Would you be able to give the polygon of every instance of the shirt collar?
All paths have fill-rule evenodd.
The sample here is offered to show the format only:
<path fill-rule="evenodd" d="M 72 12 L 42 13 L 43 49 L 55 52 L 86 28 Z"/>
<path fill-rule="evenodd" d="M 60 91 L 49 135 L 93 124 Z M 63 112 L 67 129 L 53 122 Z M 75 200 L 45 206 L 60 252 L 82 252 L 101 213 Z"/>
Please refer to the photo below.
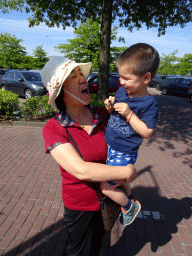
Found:
<path fill-rule="evenodd" d="M 61 110 L 57 116 L 57 119 L 62 126 L 65 127 L 74 126 L 75 124 L 74 122 L 67 113 L 65 113 L 62 111 Z M 93 123 L 94 128 L 97 124 L 98 124 L 102 122 L 102 118 L 100 117 L 96 111 L 93 106 L 89 105 L 87 105 L 87 106 L 94 116 L 96 120 L 97 121 Z"/>

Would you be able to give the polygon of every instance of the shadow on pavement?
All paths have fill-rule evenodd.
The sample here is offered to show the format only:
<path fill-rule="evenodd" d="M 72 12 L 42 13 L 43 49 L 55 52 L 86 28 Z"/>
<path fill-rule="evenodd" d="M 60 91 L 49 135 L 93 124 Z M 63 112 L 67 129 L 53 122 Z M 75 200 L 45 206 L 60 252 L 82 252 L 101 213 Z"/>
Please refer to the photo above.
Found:
<path fill-rule="evenodd" d="M 148 145 L 154 142 L 159 143 L 159 150 L 166 151 L 167 149 L 176 150 L 175 143 L 180 143 L 181 145 L 178 152 L 173 152 L 173 158 L 183 158 L 183 163 L 189 165 L 190 168 L 192 168 L 192 120 L 191 115 L 192 117 L 192 105 L 188 106 L 176 101 L 172 100 L 168 97 L 160 95 L 154 95 L 158 103 L 159 107 L 159 115 L 157 128 L 151 138 L 148 139 Z"/>
<path fill-rule="evenodd" d="M 147 172 L 150 174 L 155 186 L 153 187 L 145 187 L 141 186 L 135 187 L 132 191 L 134 195 L 142 204 L 142 209 L 141 213 L 131 225 L 124 228 L 120 223 L 117 223 L 113 231 L 118 238 L 116 243 L 111 247 L 108 256 L 116 255 L 127 256 L 125 255 L 134 256 L 148 243 L 150 243 L 152 252 L 158 251 L 159 246 L 163 246 L 171 240 L 173 234 L 178 231 L 177 226 L 183 219 L 189 219 L 191 216 L 192 199 L 187 197 L 183 198 L 180 200 L 174 198 L 170 199 L 163 197 L 159 194 L 159 187 L 151 170 L 152 166 L 149 166 L 139 172 L 138 176 Z M 4 256 L 24 255 L 33 256 L 57 256 L 66 255 L 63 253 L 65 245 L 65 231 L 63 219 L 36 234 L 26 241 L 18 245 L 10 251 L 4 254 Z"/>
<path fill-rule="evenodd" d="M 65 233 L 64 222 L 62 218 L 61 220 L 49 226 L 49 227 L 34 235 L 29 239 L 22 243 L 18 245 L 14 248 L 8 252 L 3 255 L 5 256 L 19 256 L 23 255 L 34 256 L 59 256 L 64 255 L 65 239 Z"/>
<path fill-rule="evenodd" d="M 130 225 L 124 228 L 120 223 L 116 223 L 115 231 L 114 232 L 116 236 L 116 242 L 110 249 L 108 256 L 112 255 L 131 256 L 137 255 L 142 248 L 148 243 L 150 244 L 150 250 L 153 252 L 157 252 L 160 246 L 167 244 L 172 238 L 172 234 L 176 234 L 178 230 L 177 225 L 184 219 L 190 219 L 192 212 L 191 208 L 192 206 L 192 198 L 187 197 L 180 199 L 162 197 L 159 193 L 159 187 L 151 171 L 151 165 L 138 173 L 139 176 L 146 172 L 149 172 L 154 182 L 155 186 L 153 187 L 147 187 L 139 186 L 132 189 L 132 192 L 135 198 L 136 198 L 141 202 L 142 208 L 141 214 L 139 214 L 135 221 Z"/>

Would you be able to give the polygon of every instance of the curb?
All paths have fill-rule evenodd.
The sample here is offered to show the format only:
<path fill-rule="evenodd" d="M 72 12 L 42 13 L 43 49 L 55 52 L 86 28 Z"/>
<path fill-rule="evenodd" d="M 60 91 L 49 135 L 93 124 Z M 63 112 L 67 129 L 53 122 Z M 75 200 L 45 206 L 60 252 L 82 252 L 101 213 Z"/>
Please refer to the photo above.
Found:
<path fill-rule="evenodd" d="M 13 126 L 21 127 L 25 126 L 23 127 L 44 127 L 46 123 L 47 122 L 33 122 L 19 121 L 13 121 Z"/>

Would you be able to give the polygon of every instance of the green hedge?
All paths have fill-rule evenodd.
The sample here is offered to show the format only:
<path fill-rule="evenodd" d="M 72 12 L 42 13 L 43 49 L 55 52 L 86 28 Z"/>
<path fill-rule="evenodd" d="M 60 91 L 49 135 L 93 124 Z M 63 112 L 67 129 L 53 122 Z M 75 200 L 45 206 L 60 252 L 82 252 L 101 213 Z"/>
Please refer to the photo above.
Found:
<path fill-rule="evenodd" d="M 52 117 L 55 115 L 56 111 L 54 111 L 52 107 L 48 104 L 48 96 L 46 95 L 41 98 L 37 97 L 28 98 L 27 100 L 19 105 L 19 97 L 18 95 L 8 91 L 4 91 L 0 89 L 0 114 L 1 118 L 8 119 L 12 118 L 14 110 L 20 110 L 21 114 L 21 117 L 25 120 L 44 120 Z M 103 108 L 105 108 L 104 103 L 104 101 L 97 101 L 97 95 L 95 94 L 91 94 L 91 105 Z M 114 92 L 113 94 L 108 94 L 114 96 Z"/>
<path fill-rule="evenodd" d="M 19 97 L 18 95 L 11 92 L 2 90 L 0 88 L 0 115 L 5 117 L 8 118 L 12 116 L 13 111 L 17 110 L 19 107 Z"/>
<path fill-rule="evenodd" d="M 48 96 L 44 95 L 42 98 L 36 97 L 29 98 L 24 102 L 22 103 L 20 108 L 22 117 L 26 120 L 31 120 L 44 119 L 49 118 L 55 115 L 56 111 L 54 111 L 52 107 L 48 104 Z"/>

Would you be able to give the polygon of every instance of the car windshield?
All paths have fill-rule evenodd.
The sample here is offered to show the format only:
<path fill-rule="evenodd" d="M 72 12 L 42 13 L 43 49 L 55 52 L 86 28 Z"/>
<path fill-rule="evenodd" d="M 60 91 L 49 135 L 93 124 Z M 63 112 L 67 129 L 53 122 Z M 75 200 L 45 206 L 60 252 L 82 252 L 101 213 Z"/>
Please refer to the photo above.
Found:
<path fill-rule="evenodd" d="M 22 72 L 23 75 L 27 81 L 42 81 L 40 73 L 36 72 Z"/>

